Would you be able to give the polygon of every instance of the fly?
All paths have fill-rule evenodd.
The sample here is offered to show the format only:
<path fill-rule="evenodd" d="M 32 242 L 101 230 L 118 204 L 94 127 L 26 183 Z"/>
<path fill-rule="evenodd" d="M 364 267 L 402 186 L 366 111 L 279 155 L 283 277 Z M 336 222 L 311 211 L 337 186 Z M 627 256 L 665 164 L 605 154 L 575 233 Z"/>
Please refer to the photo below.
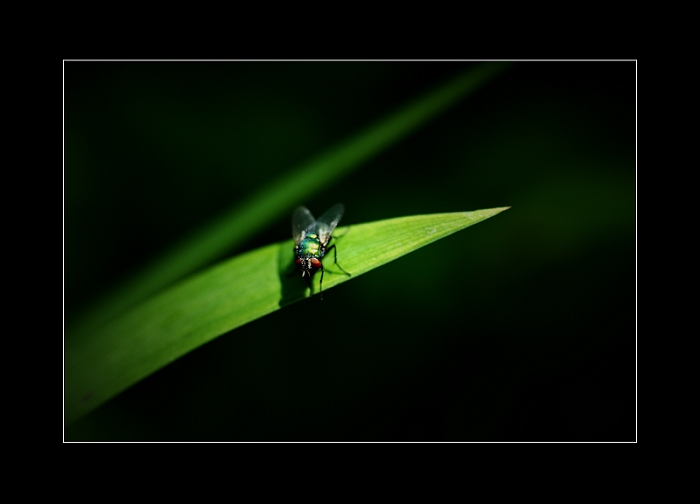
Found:
<path fill-rule="evenodd" d="M 310 289 L 313 291 L 311 280 L 313 276 L 319 269 L 321 270 L 320 293 L 322 299 L 322 285 L 324 270 L 321 260 L 329 251 L 334 250 L 334 262 L 346 275 L 351 276 L 337 262 L 337 250 L 335 245 L 328 246 L 332 238 L 332 234 L 343 214 L 345 207 L 341 204 L 336 204 L 316 220 L 308 209 L 302 206 L 297 208 L 294 212 L 292 221 L 293 235 L 295 243 L 294 254 L 297 267 L 302 277 L 306 279 Z"/>

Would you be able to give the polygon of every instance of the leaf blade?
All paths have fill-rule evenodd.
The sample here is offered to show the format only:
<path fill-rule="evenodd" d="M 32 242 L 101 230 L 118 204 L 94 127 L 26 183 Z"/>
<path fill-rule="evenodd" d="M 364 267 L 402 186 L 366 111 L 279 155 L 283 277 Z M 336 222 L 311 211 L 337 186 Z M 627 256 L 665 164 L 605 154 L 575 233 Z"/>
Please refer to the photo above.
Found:
<path fill-rule="evenodd" d="M 229 331 L 308 296 L 304 281 L 297 277 L 290 278 L 288 274 L 292 265 L 293 243 L 291 239 L 254 250 L 224 261 L 176 284 L 134 307 L 97 331 L 74 335 L 66 340 L 64 360 L 65 366 L 64 423 L 69 424 L 155 371 L 205 343 Z M 349 280 L 440 239 L 493 216 L 509 207 L 476 211 L 403 217 L 338 228 L 338 236 L 347 231 L 342 240 L 342 264 L 353 276 L 327 275 L 324 290 Z"/>

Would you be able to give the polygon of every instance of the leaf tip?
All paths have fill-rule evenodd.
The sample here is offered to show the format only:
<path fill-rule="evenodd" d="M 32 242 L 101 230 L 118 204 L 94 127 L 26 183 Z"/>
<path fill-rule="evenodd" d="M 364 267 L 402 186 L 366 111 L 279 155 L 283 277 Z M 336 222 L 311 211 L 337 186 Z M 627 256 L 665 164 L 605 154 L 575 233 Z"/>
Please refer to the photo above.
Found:
<path fill-rule="evenodd" d="M 462 212 L 466 216 L 472 216 L 476 214 L 482 217 L 482 218 L 486 218 L 494 216 L 502 212 L 511 208 L 509 205 L 505 207 L 497 207 L 469 212 Z"/>
<path fill-rule="evenodd" d="M 506 206 L 502 207 L 497 207 L 490 209 L 491 215 L 492 216 L 507 210 L 511 208 L 511 206 Z"/>

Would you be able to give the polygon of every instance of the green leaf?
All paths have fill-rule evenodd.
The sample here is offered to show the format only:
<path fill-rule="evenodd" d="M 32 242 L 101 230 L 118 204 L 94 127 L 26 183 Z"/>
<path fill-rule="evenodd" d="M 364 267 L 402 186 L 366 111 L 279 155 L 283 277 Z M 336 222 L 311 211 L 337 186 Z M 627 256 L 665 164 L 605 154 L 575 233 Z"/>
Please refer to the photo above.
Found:
<path fill-rule="evenodd" d="M 185 238 L 135 273 L 103 298 L 95 300 L 72 325 L 67 332 L 90 332 L 144 299 L 185 276 L 219 259 L 225 254 L 292 208 L 339 179 L 403 138 L 458 101 L 476 90 L 508 67 L 508 63 L 498 62 L 476 65 L 454 79 L 418 98 L 316 157 L 290 170 L 226 212 L 193 235 Z"/>
<path fill-rule="evenodd" d="M 307 285 L 294 270 L 292 239 L 251 251 L 224 261 L 174 285 L 134 307 L 98 330 L 76 334 L 66 338 L 65 351 L 65 423 L 69 424 L 127 388 L 164 366 L 214 338 L 310 295 Z M 347 277 L 333 263 L 331 256 L 326 256 L 324 263 L 326 270 L 323 285 L 325 291 L 439 239 L 493 216 L 509 207 L 467 212 L 435 214 L 397 218 L 337 228 L 335 232 L 339 264 L 352 275 Z M 318 293 L 319 273 L 314 277 L 314 294 Z"/>

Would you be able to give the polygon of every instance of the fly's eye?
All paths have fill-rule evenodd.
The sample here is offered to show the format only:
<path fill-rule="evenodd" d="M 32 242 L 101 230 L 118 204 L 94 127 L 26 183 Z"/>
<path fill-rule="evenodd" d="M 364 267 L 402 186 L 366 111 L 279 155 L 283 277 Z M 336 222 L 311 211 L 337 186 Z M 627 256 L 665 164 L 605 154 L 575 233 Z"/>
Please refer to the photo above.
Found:
<path fill-rule="evenodd" d="M 311 258 L 310 262 L 313 267 L 319 269 L 317 268 L 321 268 L 321 261 L 316 258 Z"/>
<path fill-rule="evenodd" d="M 300 265 L 301 263 L 301 259 L 299 258 L 297 258 L 295 262 L 296 262 L 297 265 Z"/>

